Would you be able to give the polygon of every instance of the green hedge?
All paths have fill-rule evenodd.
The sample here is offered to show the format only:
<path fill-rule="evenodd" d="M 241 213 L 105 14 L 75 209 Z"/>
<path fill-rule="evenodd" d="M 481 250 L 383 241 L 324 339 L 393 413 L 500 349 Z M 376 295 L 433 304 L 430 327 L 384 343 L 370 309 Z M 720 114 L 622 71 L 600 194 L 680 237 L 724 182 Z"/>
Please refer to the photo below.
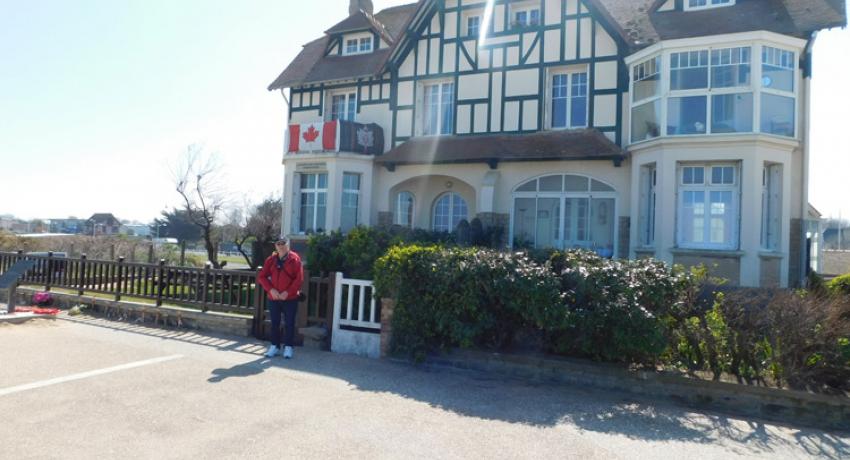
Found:
<path fill-rule="evenodd" d="M 782 290 L 739 289 L 706 285 L 706 272 L 703 268 L 687 271 L 652 260 L 612 261 L 584 251 L 553 252 L 543 263 L 524 253 L 506 254 L 484 249 L 411 245 L 392 248 L 374 264 L 376 294 L 396 299 L 390 350 L 418 360 L 451 347 L 510 348 L 518 336 L 531 329 L 541 336 L 543 349 L 558 354 L 633 365 L 673 367 L 691 372 L 706 371 L 718 378 L 724 374 L 734 375 L 743 383 L 784 385 L 821 391 L 850 391 L 850 297 L 820 295 Z"/>
<path fill-rule="evenodd" d="M 837 277 L 831 280 L 827 285 L 828 290 L 833 294 L 850 296 L 850 274 L 846 274 Z"/>

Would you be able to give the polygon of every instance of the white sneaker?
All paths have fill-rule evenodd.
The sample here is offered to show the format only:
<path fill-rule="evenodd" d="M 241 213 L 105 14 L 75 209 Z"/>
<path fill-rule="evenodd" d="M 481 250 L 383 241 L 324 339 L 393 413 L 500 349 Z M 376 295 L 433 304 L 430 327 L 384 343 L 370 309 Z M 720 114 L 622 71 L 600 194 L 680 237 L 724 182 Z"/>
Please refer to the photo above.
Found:
<path fill-rule="evenodd" d="M 283 351 L 283 357 L 286 359 L 291 359 L 293 356 L 293 348 L 290 346 L 286 346 Z"/>
<path fill-rule="evenodd" d="M 271 358 L 279 354 L 280 353 L 280 349 L 276 346 L 275 345 L 271 345 L 268 350 L 265 354 L 266 357 Z"/>

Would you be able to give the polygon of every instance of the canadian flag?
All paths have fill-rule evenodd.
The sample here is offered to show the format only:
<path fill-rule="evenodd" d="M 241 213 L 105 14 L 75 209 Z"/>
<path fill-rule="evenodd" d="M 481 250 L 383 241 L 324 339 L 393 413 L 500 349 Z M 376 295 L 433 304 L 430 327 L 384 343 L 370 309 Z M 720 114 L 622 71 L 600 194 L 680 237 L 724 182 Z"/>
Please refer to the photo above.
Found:
<path fill-rule="evenodd" d="M 331 121 L 329 122 L 322 122 L 299 124 L 294 124 L 289 126 L 289 133 L 288 152 L 337 151 L 338 141 L 338 121 Z"/>

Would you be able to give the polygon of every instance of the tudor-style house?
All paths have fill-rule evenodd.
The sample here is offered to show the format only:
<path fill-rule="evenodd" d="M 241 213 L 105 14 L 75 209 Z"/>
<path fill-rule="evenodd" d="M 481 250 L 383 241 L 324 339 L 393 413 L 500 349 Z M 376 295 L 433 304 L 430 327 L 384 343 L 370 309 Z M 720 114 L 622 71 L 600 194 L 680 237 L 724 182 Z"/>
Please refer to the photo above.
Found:
<path fill-rule="evenodd" d="M 750 286 L 796 286 L 805 277 L 807 261 L 809 154 L 808 143 L 812 43 L 818 30 L 847 24 L 842 0 L 428 0 L 375 12 L 370 0 L 350 0 L 349 16 L 309 43 L 268 89 L 282 91 L 290 112 L 284 156 L 284 230 L 296 235 L 368 225 L 398 225 L 450 231 L 462 220 L 478 217 L 486 226 L 503 226 L 506 247 L 588 248 L 606 257 L 654 257 L 670 263 L 705 264 L 734 284 Z"/>

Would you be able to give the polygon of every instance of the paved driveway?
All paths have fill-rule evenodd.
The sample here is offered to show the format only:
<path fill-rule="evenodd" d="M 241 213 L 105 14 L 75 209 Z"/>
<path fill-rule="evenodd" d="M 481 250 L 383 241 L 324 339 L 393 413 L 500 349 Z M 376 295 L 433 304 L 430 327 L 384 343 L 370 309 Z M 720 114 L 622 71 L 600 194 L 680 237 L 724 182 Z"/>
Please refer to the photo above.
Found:
<path fill-rule="evenodd" d="M 427 370 L 409 365 L 300 349 L 292 361 L 262 358 L 263 344 L 250 340 L 157 329 L 90 318 L 66 319 L 0 326 L 0 458 L 159 458 L 406 458 L 640 458 L 655 459 L 760 457 L 765 458 L 850 458 L 850 437 L 704 414 L 623 395 L 586 388 L 510 380 L 497 376 L 451 370 Z"/>

